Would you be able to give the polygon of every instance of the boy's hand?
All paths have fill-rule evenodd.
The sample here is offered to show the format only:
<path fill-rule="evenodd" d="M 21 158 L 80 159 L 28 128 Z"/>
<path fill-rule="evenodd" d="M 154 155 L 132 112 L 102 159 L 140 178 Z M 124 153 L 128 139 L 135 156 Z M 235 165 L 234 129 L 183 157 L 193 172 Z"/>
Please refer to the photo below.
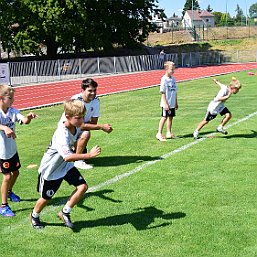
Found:
<path fill-rule="evenodd" d="M 8 138 L 12 138 L 15 139 L 16 137 L 16 135 L 13 130 L 8 127 L 7 126 L 4 130 L 5 133 Z"/>
<path fill-rule="evenodd" d="M 27 118 L 31 120 L 32 119 L 38 118 L 38 115 L 34 114 L 36 113 L 30 112 L 31 113 L 27 114 Z"/>
<path fill-rule="evenodd" d="M 97 156 L 101 153 L 101 148 L 98 146 L 96 146 L 92 148 L 89 153 L 91 158 L 93 158 Z"/>
<path fill-rule="evenodd" d="M 111 133 L 113 129 L 111 125 L 109 124 L 103 124 L 102 127 L 102 129 L 104 132 Z"/>

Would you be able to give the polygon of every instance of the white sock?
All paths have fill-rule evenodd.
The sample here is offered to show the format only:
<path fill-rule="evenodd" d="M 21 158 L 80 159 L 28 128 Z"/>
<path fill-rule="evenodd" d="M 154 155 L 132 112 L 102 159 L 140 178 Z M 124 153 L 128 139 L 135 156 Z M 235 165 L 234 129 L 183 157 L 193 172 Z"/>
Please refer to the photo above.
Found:
<path fill-rule="evenodd" d="M 32 215 L 32 217 L 37 218 L 39 217 L 39 213 L 38 213 L 33 210 Z"/>
<path fill-rule="evenodd" d="M 70 213 L 72 209 L 71 207 L 70 207 L 66 204 L 63 208 L 62 212 L 63 211 L 65 213 Z"/>

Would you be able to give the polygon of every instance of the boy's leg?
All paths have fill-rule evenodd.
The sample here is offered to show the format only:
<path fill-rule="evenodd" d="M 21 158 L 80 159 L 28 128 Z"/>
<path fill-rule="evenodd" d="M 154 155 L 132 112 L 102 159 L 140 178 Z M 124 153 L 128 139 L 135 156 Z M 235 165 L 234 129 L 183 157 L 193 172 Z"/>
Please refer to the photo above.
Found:
<path fill-rule="evenodd" d="M 11 173 L 8 173 L 4 174 L 3 172 L 3 179 L 1 187 L 1 194 L 2 200 L 2 204 L 8 204 L 8 192 L 10 185 L 11 181 L 11 177 L 12 177 Z"/>
<path fill-rule="evenodd" d="M 68 171 L 68 172 L 64 178 L 69 184 L 75 186 L 76 188 L 72 193 L 67 202 L 63 208 L 58 214 L 58 217 L 64 222 L 66 226 L 72 229 L 74 226 L 70 219 L 70 213 L 72 209 L 83 197 L 88 188 L 86 182 L 83 178 L 78 170 L 75 167 Z"/>
<path fill-rule="evenodd" d="M 31 214 L 30 215 L 31 225 L 32 223 L 33 228 L 37 229 L 41 229 L 45 227 L 44 226 L 40 221 L 39 216 L 44 207 L 46 206 L 49 201 L 41 197 L 42 198 L 39 198 Z"/>
<path fill-rule="evenodd" d="M 166 141 L 166 140 L 162 133 L 164 126 L 165 123 L 167 119 L 166 117 L 161 117 L 159 124 L 158 131 L 156 135 L 156 138 L 161 141 Z"/>
<path fill-rule="evenodd" d="M 76 148 L 76 153 L 79 154 L 84 153 L 86 150 L 87 145 L 89 140 L 91 136 L 91 135 L 90 131 L 83 131 L 78 140 L 77 139 Z M 75 161 L 74 164 L 77 168 L 88 170 L 86 169 L 92 169 L 93 167 L 93 166 L 88 164 L 83 160 L 78 160 L 80 161 Z"/>
<path fill-rule="evenodd" d="M 221 133 L 226 135 L 227 134 L 229 133 L 224 129 L 225 124 L 232 118 L 232 115 L 229 110 L 225 107 L 225 109 L 219 114 L 224 115 L 224 117 L 221 122 L 219 126 L 218 126 L 216 130 L 219 132 L 221 132 Z"/>
<path fill-rule="evenodd" d="M 10 201 L 15 202 L 20 202 L 20 197 L 12 192 L 13 187 L 16 182 L 17 179 L 19 175 L 19 170 L 17 170 L 12 172 L 11 173 L 11 180 L 10 185 L 8 191 L 8 199 L 9 197 Z"/>
<path fill-rule="evenodd" d="M 16 215 L 12 212 L 12 211 L 8 205 L 8 189 L 11 182 L 11 173 L 3 173 L 3 179 L 1 187 L 1 195 L 2 203 L 0 207 L 0 215 L 7 217 L 11 217 Z"/>
<path fill-rule="evenodd" d="M 74 226 L 70 218 L 70 213 L 72 209 L 83 197 L 88 188 L 87 184 L 83 184 L 78 186 L 77 186 L 69 198 L 67 202 L 63 208 L 58 214 L 58 217 L 64 222 L 66 226 L 72 229 Z"/>

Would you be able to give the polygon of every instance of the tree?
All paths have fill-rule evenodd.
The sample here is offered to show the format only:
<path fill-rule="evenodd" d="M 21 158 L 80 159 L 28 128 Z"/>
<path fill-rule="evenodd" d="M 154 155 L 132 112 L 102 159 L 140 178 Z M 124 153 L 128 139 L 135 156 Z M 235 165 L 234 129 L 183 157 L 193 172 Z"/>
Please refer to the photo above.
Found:
<path fill-rule="evenodd" d="M 192 1 L 193 3 L 193 10 L 200 10 L 200 6 L 197 0 L 187 0 L 185 4 L 182 12 L 182 16 L 184 16 L 184 15 L 187 10 L 192 10 Z"/>
<path fill-rule="evenodd" d="M 242 8 L 240 8 L 240 7 L 237 3 L 237 6 L 235 12 L 236 12 L 235 21 L 237 23 L 241 23 L 243 19 L 244 20 L 245 20 L 245 16 L 244 16 Z"/>
<path fill-rule="evenodd" d="M 2 15 L 0 19 L 0 25 L 1 31 L 9 31 L 8 37 L 4 35 L 4 42 L 12 42 L 12 49 L 16 49 L 25 53 L 42 54 L 39 47 L 42 43 L 47 46 L 47 56 L 50 58 L 55 58 L 58 48 L 64 52 L 78 52 L 92 49 L 96 51 L 102 49 L 107 50 L 113 48 L 115 45 L 129 47 L 133 47 L 145 40 L 150 32 L 154 30 L 154 26 L 150 22 L 152 13 L 157 10 L 161 11 L 163 19 L 166 15 L 162 9 L 157 9 L 157 0 L 77 0 L 0 0 L 0 9 Z M 9 24 L 19 24 L 14 30 Z M 6 8 L 8 1 L 13 3 Z M 11 19 L 6 15 L 12 15 Z M 4 21 L 8 21 L 7 25 Z"/>
<path fill-rule="evenodd" d="M 256 18 L 257 16 L 257 1 L 256 3 L 251 5 L 249 9 L 249 14 L 251 18 Z"/>
<path fill-rule="evenodd" d="M 208 5 L 206 10 L 209 12 L 212 12 L 213 10 L 210 5 L 211 4 Z"/>
<path fill-rule="evenodd" d="M 221 26 L 222 24 L 221 20 L 222 20 L 223 13 L 219 12 L 213 12 L 214 17 L 215 21 L 215 26 Z"/>

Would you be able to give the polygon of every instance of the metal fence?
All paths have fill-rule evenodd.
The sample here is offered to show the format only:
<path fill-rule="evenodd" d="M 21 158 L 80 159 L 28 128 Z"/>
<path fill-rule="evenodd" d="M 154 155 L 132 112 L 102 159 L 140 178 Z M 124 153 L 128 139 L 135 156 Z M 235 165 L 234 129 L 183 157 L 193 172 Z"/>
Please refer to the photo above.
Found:
<path fill-rule="evenodd" d="M 163 69 L 164 60 L 165 61 L 169 60 L 174 62 L 177 67 L 188 67 L 204 65 L 212 65 L 226 63 L 257 62 L 257 51 L 245 51 L 223 52 L 194 52 L 178 54 L 167 54 L 163 57 L 159 55 L 146 55 L 134 56 L 112 57 L 95 58 L 75 59 L 50 60 L 46 61 L 36 61 L 14 62 L 9 63 L 10 82 L 14 86 L 25 84 L 37 83 L 84 78 L 86 76 L 92 76 L 106 74 L 114 74 L 145 71 Z"/>

